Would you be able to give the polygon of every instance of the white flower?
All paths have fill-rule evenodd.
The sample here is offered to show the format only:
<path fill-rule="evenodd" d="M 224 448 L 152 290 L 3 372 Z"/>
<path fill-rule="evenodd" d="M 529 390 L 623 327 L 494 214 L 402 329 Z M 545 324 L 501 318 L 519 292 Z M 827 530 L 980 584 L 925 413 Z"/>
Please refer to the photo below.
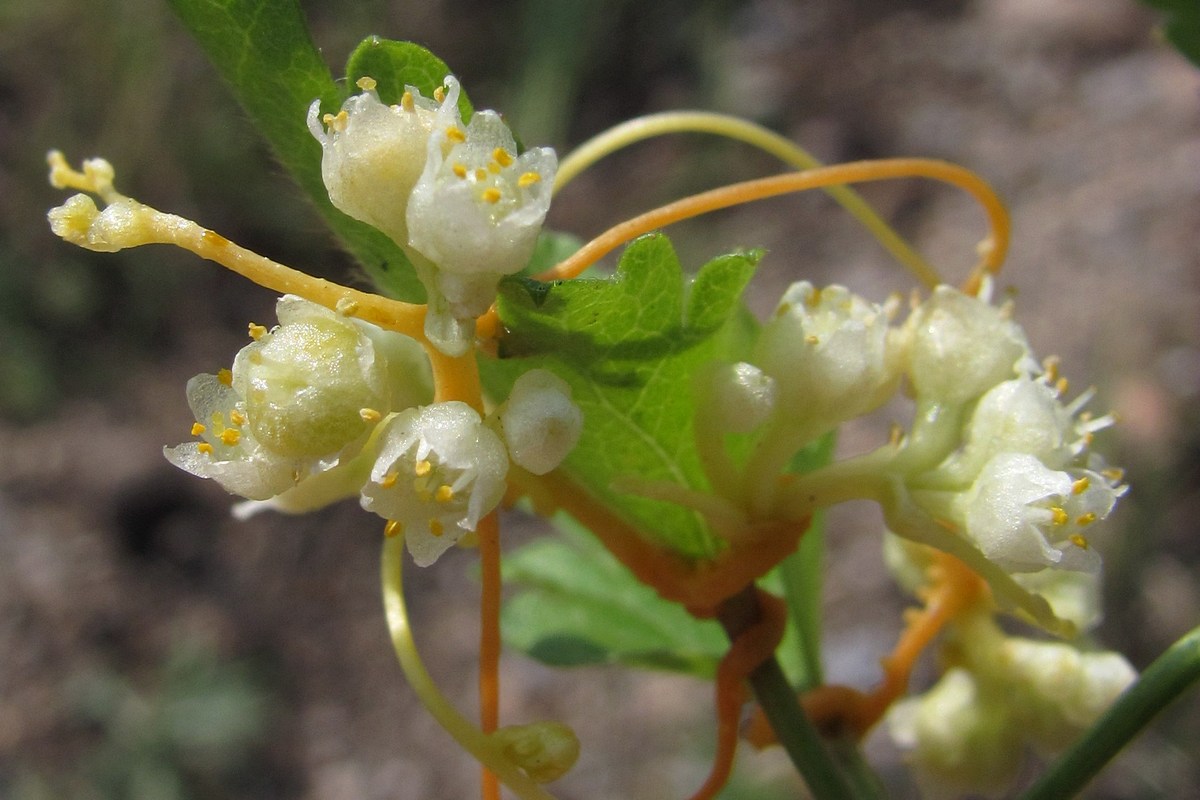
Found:
<path fill-rule="evenodd" d="M 192 474 L 213 479 L 231 493 L 287 511 L 307 510 L 357 492 L 366 476 L 360 465 L 350 467 L 375 425 L 388 412 L 427 400 L 430 391 L 427 365 L 418 345 L 412 340 L 339 315 L 299 297 L 285 296 L 276 303 L 280 325 L 272 330 L 251 325 L 254 341 L 237 353 L 232 370 L 196 376 L 187 385 L 188 402 L 196 418 L 192 433 L 201 439 L 163 450 L 169 461 Z M 304 491 L 291 491 L 304 483 Z M 395 380 L 401 370 L 407 377 Z"/>
<path fill-rule="evenodd" d="M 817 290 L 809 282 L 798 282 L 786 291 L 772 318 L 764 325 L 755 354 L 755 363 L 776 382 L 780 406 L 802 417 L 806 426 L 827 429 L 876 408 L 890 396 L 898 378 L 894 348 L 890 340 L 887 311 L 836 285 Z"/>
<path fill-rule="evenodd" d="M 347 99 L 339 113 L 320 120 L 320 101 L 314 101 L 309 110 L 308 125 L 313 135 L 322 145 L 322 176 L 332 202 L 341 211 L 382 231 L 403 248 L 409 247 L 406 212 L 411 192 L 425 166 L 427 145 L 439 105 L 435 100 L 423 97 L 417 89 L 408 86 L 402 103 L 392 106 L 382 103 L 373 89 L 374 83 L 365 79 L 359 82 L 364 91 Z"/>
<path fill-rule="evenodd" d="M 362 507 L 402 526 L 409 551 L 418 565 L 427 566 L 478 524 L 479 520 L 498 505 L 504 494 L 509 457 L 499 437 L 484 425 L 478 413 L 464 403 L 455 401 L 408 409 L 388 421 L 380 437 L 378 455 L 361 496 Z"/>
<path fill-rule="evenodd" d="M 494 299 L 498 278 L 519 271 L 529 260 L 549 206 L 557 160 L 552 148 L 533 148 L 518 155 L 513 136 L 496 111 L 477 111 L 464 128 L 457 106 L 459 83 L 452 77 L 446 77 L 447 95 L 437 114 L 428 144 L 424 169 L 413 190 L 407 210 L 410 244 L 438 268 L 438 286 L 456 316 L 482 314 Z"/>
<path fill-rule="evenodd" d="M 1092 572 L 1099 568 L 1099 558 L 1085 536 L 1089 527 L 1109 515 L 1124 487 L 1113 487 L 1105 477 L 1088 470 L 1057 471 L 1049 469 L 1034 456 L 1021 453 L 1004 453 L 994 457 L 985 465 L 971 489 L 959 497 L 967 535 L 989 560 L 1008 572 L 1033 572 L 1047 567 Z"/>
<path fill-rule="evenodd" d="M 512 461 L 535 475 L 542 475 L 556 468 L 576 445 L 582 432 L 583 414 L 572 401 L 570 387 L 564 380 L 545 370 L 535 369 L 524 373 L 517 379 L 507 401 L 496 411 Z"/>
<path fill-rule="evenodd" d="M 994 307 L 984 300 L 964 294 L 956 289 L 943 285 L 937 287 L 931 296 L 915 310 L 904 327 L 910 340 L 907 371 L 917 396 L 952 405 L 968 402 L 998 383 L 1035 368 L 1023 330 L 1008 317 L 1006 309 Z"/>
<path fill-rule="evenodd" d="M 721 364 L 716 366 L 706 375 L 700 390 L 706 394 L 705 401 L 712 412 L 711 422 L 716 426 L 718 436 L 727 433 L 747 433 L 757 428 L 768 420 L 775 411 L 778 393 L 775 379 L 758 367 L 746 362 L 741 362 L 734 364 Z"/>

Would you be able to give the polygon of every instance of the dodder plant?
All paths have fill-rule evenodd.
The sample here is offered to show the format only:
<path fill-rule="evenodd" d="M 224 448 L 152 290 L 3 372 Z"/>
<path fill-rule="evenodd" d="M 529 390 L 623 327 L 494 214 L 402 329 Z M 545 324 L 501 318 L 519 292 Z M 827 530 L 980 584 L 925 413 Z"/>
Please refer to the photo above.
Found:
<path fill-rule="evenodd" d="M 350 58 L 348 98 L 330 81 L 290 3 L 266 4 L 269 26 L 252 3 L 231 3 L 220 15 L 206 5 L 178 2 L 178 10 L 233 82 L 248 109 L 382 288 L 378 295 L 320 280 L 253 254 L 212 231 L 119 194 L 110 164 L 94 158 L 75 171 L 57 151 L 49 156 L 52 184 L 81 191 L 48 214 L 55 234 L 99 252 L 163 242 L 183 247 L 282 294 L 275 327 L 255 323 L 230 368 L 188 382 L 192 440 L 164 450 L 170 462 L 245 499 L 236 511 L 304 512 L 350 496 L 384 520 L 383 590 L 393 642 L 408 679 L 433 716 L 484 765 L 484 797 L 499 797 L 498 780 L 524 799 L 550 797 L 543 787 L 572 768 L 580 743 L 562 721 L 499 726 L 500 507 L 528 498 L 535 510 L 595 536 L 515 555 L 513 577 L 536 586 L 550 564 L 561 595 L 587 594 L 593 608 L 620 609 L 635 581 L 619 571 L 571 583 L 607 569 L 601 545 L 658 597 L 640 595 L 634 621 L 658 614 L 720 620 L 729 637 L 727 648 L 686 620 L 631 643 L 604 631 L 603 618 L 563 623 L 545 604 L 534 614 L 518 594 L 507 615 L 513 641 L 547 659 L 546 642 L 576 641 L 629 662 L 714 675 L 718 734 L 712 772 L 693 797 L 715 797 L 730 776 L 747 682 L 762 710 L 746 734 L 759 746 L 781 743 L 819 797 L 872 796 L 876 783 L 846 745 L 885 719 L 930 791 L 998 791 L 1013 779 L 1027 748 L 1057 754 L 1095 724 L 1084 741 L 1032 793 L 1074 789 L 1196 673 L 1195 640 L 1188 640 L 1134 689 L 1141 716 L 1129 716 L 1122 701 L 1095 725 L 1136 675 L 1122 656 L 1088 649 L 1080 637 L 1098 618 L 1099 557 L 1088 538 L 1127 488 L 1091 447 L 1093 434 L 1113 421 L 1087 411 L 1089 392 L 1072 396 L 1055 359 L 1035 359 L 1009 304 L 991 303 L 992 280 L 1004 258 L 1009 226 L 1002 206 L 985 183 L 967 170 L 935 160 L 899 159 L 821 167 L 795 145 L 745 121 L 703 113 L 666 114 L 632 121 L 594 139 L 560 163 L 550 148 L 522 148 L 496 111 L 474 111 L 447 66 L 416 45 L 369 39 Z M 661 227 L 713 210 L 811 188 L 826 188 L 919 279 L 911 300 L 863 298 L 842 285 L 793 284 L 761 325 L 744 312 L 740 297 L 763 255 L 735 252 L 706 264 L 688 282 Z M 652 135 L 703 130 L 747 141 L 781 157 L 798 171 L 716 189 L 640 215 L 578 248 L 542 227 L 553 193 L 611 151 Z M 883 511 L 888 565 L 922 605 L 907 616 L 878 686 L 868 692 L 822 682 L 817 621 L 820 556 L 811 523 L 821 510 L 855 498 L 875 501 Z M 481 566 L 480 725 L 471 724 L 441 695 L 417 656 L 400 584 L 403 546 L 424 567 L 455 546 L 477 548 Z M 949 287 L 843 184 L 903 177 L 931 178 L 960 186 L 982 203 L 992 227 L 962 288 Z M 831 462 L 827 443 L 841 424 L 877 409 L 899 391 L 913 397 L 912 424 L 866 455 Z M 928 693 L 903 700 L 914 662 L 940 636 L 944 675 Z M 800 652 L 790 686 L 773 655 L 787 629 L 794 631 Z M 1058 639 L 1013 637 L 996 623 L 1010 615 Z M 625 247 L 614 277 L 579 277 L 603 256 Z M 772 572 L 781 574 L 785 601 L 757 586 Z"/>

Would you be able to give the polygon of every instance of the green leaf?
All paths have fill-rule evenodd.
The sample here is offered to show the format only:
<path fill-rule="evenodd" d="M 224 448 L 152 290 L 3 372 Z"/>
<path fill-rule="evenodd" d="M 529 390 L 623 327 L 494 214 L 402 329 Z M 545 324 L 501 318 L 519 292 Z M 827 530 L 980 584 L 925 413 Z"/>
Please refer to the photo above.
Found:
<path fill-rule="evenodd" d="M 711 679 L 729 643 L 717 622 L 696 620 L 680 606 L 661 599 L 652 589 L 642 584 L 589 533 L 564 514 L 554 520 L 564 536 L 540 539 L 505 557 L 504 570 L 505 583 L 519 590 L 503 607 L 502 629 L 509 645 L 544 663 L 558 667 L 604 664 L 614 664 L 678 672 Z"/>
<path fill-rule="evenodd" d="M 168 0 L 172 8 L 210 58 L 278 158 L 312 200 L 323 217 L 383 291 L 409 301 L 424 301 L 424 290 L 400 248 L 381 232 L 336 210 L 329 201 L 320 173 L 321 147 L 307 130 L 306 118 L 310 104 L 319 97 L 325 112 L 336 112 L 346 94 L 335 82 L 312 40 L 302 12 L 295 0 Z M 401 66 L 395 75 L 414 84 L 423 79 L 419 74 L 410 79 Z"/>
<path fill-rule="evenodd" d="M 348 84 L 352 86 L 362 77 L 370 77 L 377 82 L 376 90 L 383 103 L 398 104 L 407 86 L 416 87 L 425 97 L 432 97 L 436 89 L 443 87 L 445 78 L 452 73 L 446 63 L 425 48 L 412 42 L 387 40 L 374 35 L 360 43 L 348 59 L 346 70 Z M 459 109 L 464 121 L 469 120 L 474 109 L 463 90 L 459 97 Z"/>
<path fill-rule="evenodd" d="M 1200 4 L 1195 0 L 1142 0 L 1145 4 L 1166 12 L 1167 17 L 1163 27 L 1166 38 L 1182 53 L 1196 65 L 1200 67 Z"/>
<path fill-rule="evenodd" d="M 687 292 L 680 265 L 666 236 L 652 234 L 630 243 L 614 277 L 541 284 L 528 280 L 508 280 L 501 287 L 500 314 L 509 332 L 501 343 L 500 360 L 482 363 L 490 393 L 502 399 L 518 374 L 535 367 L 548 369 L 568 381 L 586 420 L 582 438 L 563 466 L 570 477 L 656 542 L 692 558 L 711 558 L 724 547 L 697 513 L 676 504 L 637 496 L 614 486 L 614 482 L 645 481 L 674 484 L 697 491 L 709 489 L 695 448 L 692 424 L 696 404 L 690 384 L 699 367 L 715 359 L 738 360 L 743 340 L 730 332 L 742 330 L 739 298 L 762 253 L 752 252 L 723 256 L 704 266 Z"/>

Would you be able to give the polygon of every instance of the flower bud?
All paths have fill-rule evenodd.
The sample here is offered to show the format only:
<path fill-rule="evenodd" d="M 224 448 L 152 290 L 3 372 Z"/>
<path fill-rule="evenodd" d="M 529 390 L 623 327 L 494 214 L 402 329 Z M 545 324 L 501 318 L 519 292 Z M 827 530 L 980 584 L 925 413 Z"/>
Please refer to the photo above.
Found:
<path fill-rule="evenodd" d="M 916 395 L 952 405 L 968 402 L 998 383 L 1034 367 L 1023 331 L 1000 309 L 943 284 L 911 316 L 906 326 L 910 341 L 908 372 Z"/>
<path fill-rule="evenodd" d="M 402 526 L 408 548 L 418 566 L 428 566 L 468 532 L 473 531 L 481 518 L 495 508 L 503 497 L 509 461 L 503 442 L 466 403 L 454 401 L 405 410 L 388 421 L 380 436 L 378 455 L 361 495 L 362 507 Z"/>
<path fill-rule="evenodd" d="M 718 427 L 721 433 L 747 433 L 757 428 L 768 420 L 776 408 L 777 389 L 775 379 L 754 365 L 744 362 L 733 364 L 722 364 L 717 366 L 707 375 L 702 388 L 707 394 L 706 400 L 713 412 L 712 422 Z"/>
<path fill-rule="evenodd" d="M 508 399 L 497 413 L 511 458 L 518 465 L 536 475 L 542 475 L 556 468 L 576 445 L 582 432 L 583 414 L 572 401 L 570 387 L 564 380 L 545 370 L 535 369 L 522 374 L 514 384 Z"/>
<path fill-rule="evenodd" d="M 522 725 L 508 726 L 496 730 L 491 736 L 502 748 L 505 756 L 524 771 L 530 779 L 540 784 L 552 782 L 562 777 L 575 765 L 580 753 L 580 744 L 572 729 L 561 723 L 549 721 Z"/>

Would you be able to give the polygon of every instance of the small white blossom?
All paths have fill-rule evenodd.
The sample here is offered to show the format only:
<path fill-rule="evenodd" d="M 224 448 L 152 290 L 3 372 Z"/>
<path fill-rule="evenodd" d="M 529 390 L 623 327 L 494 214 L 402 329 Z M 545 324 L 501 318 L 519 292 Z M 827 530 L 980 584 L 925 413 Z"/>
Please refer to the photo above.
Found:
<path fill-rule="evenodd" d="M 963 293 L 943 284 L 914 311 L 905 326 L 909 347 L 907 371 L 917 397 L 952 405 L 968 402 L 998 383 L 1035 368 L 1023 331 L 1010 319 L 1005 309 L 994 307 L 984 300 Z"/>
<path fill-rule="evenodd" d="M 875 409 L 891 395 L 899 378 L 887 312 L 836 284 L 819 290 L 807 282 L 798 282 L 786 291 L 772 318 L 764 325 L 755 354 L 755 363 L 776 382 L 780 407 L 791 409 L 805 418 L 807 427 L 826 429 Z"/>
<path fill-rule="evenodd" d="M 707 375 L 701 388 L 707 395 L 706 400 L 713 412 L 712 423 L 716 425 L 720 433 L 747 433 L 757 428 L 768 420 L 775 411 L 778 393 L 775 379 L 758 367 L 745 361 L 734 364 L 722 364 L 716 367 Z"/>
<path fill-rule="evenodd" d="M 1099 557 L 1090 546 L 1085 534 L 1091 526 L 1109 515 L 1121 491 L 1099 474 L 1086 470 L 1058 471 L 1049 469 L 1034 456 L 1018 453 L 1004 453 L 996 456 L 985 465 L 972 488 L 959 497 L 967 536 L 974 542 L 988 559 L 1008 572 L 1033 572 L 1047 567 L 1092 572 L 1099 569 Z"/>
<path fill-rule="evenodd" d="M 412 340 L 339 315 L 301 298 L 286 295 L 276 304 L 280 325 L 269 331 L 260 326 L 250 326 L 254 340 L 236 355 L 232 370 L 197 376 L 188 382 L 187 397 L 196 420 L 192 433 L 201 439 L 163 450 L 169 461 L 192 474 L 213 479 L 231 493 L 287 511 L 306 510 L 356 493 L 366 475 L 351 466 L 375 425 L 389 411 L 422 402 L 430 395 L 428 369 L 418 345 Z M 406 374 L 405 380 L 394 380 L 401 370 Z M 303 484 L 305 491 L 291 491 Z"/>
<path fill-rule="evenodd" d="M 524 373 L 517 379 L 507 401 L 496 411 L 512 461 L 535 475 L 542 475 L 556 468 L 576 445 L 582 432 L 583 414 L 572 401 L 570 387 L 564 380 L 545 370 L 535 369 Z"/>
<path fill-rule="evenodd" d="M 467 533 L 474 530 L 480 519 L 496 507 L 504 495 L 509 456 L 499 437 L 483 423 L 478 413 L 465 403 L 454 401 L 405 410 L 388 421 L 380 437 L 377 457 L 361 496 L 362 507 L 402 526 L 408 548 L 418 565 L 428 566 Z"/>

